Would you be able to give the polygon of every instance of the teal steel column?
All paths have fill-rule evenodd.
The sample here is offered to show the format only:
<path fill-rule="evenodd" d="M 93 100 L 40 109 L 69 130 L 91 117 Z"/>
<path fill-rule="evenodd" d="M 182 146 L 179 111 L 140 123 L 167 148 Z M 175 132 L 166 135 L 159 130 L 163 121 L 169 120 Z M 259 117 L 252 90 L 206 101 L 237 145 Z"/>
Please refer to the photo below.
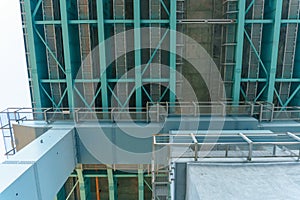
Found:
<path fill-rule="evenodd" d="M 80 194 L 80 199 L 82 200 L 86 200 L 90 199 L 89 196 L 89 188 L 86 183 L 85 179 L 83 175 L 82 169 L 76 169 L 77 174 L 79 182 Z"/>
<path fill-rule="evenodd" d="M 298 29 L 297 40 L 296 44 L 296 48 L 294 64 L 294 72 L 293 77 L 299 78 L 300 76 L 300 29 Z M 294 97 L 292 101 L 291 100 L 291 105 L 295 106 L 299 106 L 300 104 L 300 93 L 298 92 Z M 296 85 L 291 89 L 297 89 L 298 85 Z"/>
<path fill-rule="evenodd" d="M 69 108 L 72 112 L 74 108 L 74 104 L 73 85 L 72 70 L 71 61 L 70 46 L 69 33 L 68 24 L 67 7 L 66 3 L 67 4 L 66 0 L 60 0 L 60 4 L 62 31 L 63 44 L 64 58 L 65 69 L 66 75 L 67 88 L 68 96 L 68 100 Z"/>
<path fill-rule="evenodd" d="M 144 200 L 144 174 L 143 169 L 138 169 L 138 186 L 139 196 L 139 200 Z"/>
<path fill-rule="evenodd" d="M 134 0 L 134 38 L 135 58 L 135 81 L 136 101 L 136 106 L 137 108 L 141 108 L 142 106 L 142 83 L 141 64 L 141 40 L 140 25 L 141 21 L 140 16 L 140 0 Z"/>
<path fill-rule="evenodd" d="M 279 43 L 280 35 L 281 20 L 282 8 L 283 1 L 281 0 L 277 0 L 276 3 L 274 18 L 273 32 L 272 43 L 272 47 L 270 59 L 271 59 L 270 65 L 268 70 L 269 74 L 268 86 L 267 91 L 267 96 L 266 101 L 272 103 L 274 94 L 275 86 L 276 73 L 278 56 Z"/>
<path fill-rule="evenodd" d="M 237 25 L 236 42 L 235 61 L 235 65 L 233 81 L 234 81 L 232 91 L 232 98 L 234 103 L 238 103 L 240 99 L 240 95 L 241 75 L 242 69 L 243 51 L 244 35 L 245 17 L 245 13 L 246 1 L 242 0 L 239 0 L 238 5 L 238 16 L 237 21 L 238 21 Z"/>
<path fill-rule="evenodd" d="M 177 24 L 176 15 L 176 7 L 177 1 L 173 0 L 171 0 L 170 3 L 170 20 L 169 18 L 170 24 L 170 56 L 169 60 L 170 58 L 169 64 L 170 62 L 170 75 L 169 90 L 170 88 L 169 101 L 171 102 L 175 102 L 176 98 L 176 22 Z"/>
<path fill-rule="evenodd" d="M 104 18 L 103 1 L 101 0 L 99 1 L 97 1 L 97 14 L 98 34 L 99 46 L 100 72 L 101 88 L 102 102 L 102 106 L 103 108 L 107 108 L 109 107 L 108 103 L 107 86 L 107 80 L 106 67 L 107 69 L 106 60 L 105 41 L 105 35 L 104 22 Z"/>
<path fill-rule="evenodd" d="M 109 200 L 114 200 L 116 199 L 115 194 L 115 187 L 113 175 L 112 169 L 109 168 L 107 169 L 108 181 L 109 197 Z"/>
<path fill-rule="evenodd" d="M 26 27 L 28 35 L 27 34 L 28 44 L 28 49 L 30 53 L 29 57 L 30 61 L 30 66 L 27 67 L 31 67 L 31 79 L 33 88 L 32 93 L 32 98 L 33 102 L 32 103 L 35 108 L 41 108 L 42 106 L 39 81 L 39 77 L 37 67 L 37 62 L 35 46 L 34 42 L 34 38 L 33 21 L 31 13 L 31 7 L 30 2 L 32 1 L 24 1 L 25 5 L 26 19 Z"/>

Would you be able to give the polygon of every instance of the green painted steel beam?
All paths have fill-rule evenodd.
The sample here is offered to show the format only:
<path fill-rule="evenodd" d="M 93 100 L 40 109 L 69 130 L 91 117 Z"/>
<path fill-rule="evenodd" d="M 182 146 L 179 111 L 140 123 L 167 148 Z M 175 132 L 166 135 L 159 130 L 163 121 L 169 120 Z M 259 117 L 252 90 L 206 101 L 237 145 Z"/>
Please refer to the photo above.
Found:
<path fill-rule="evenodd" d="M 276 73 L 278 56 L 279 43 L 280 35 L 281 20 L 282 8 L 283 0 L 277 0 L 277 1 L 273 3 L 276 3 L 274 18 L 273 33 L 272 37 L 272 41 L 271 60 L 270 65 L 268 70 L 269 74 L 269 78 L 267 92 L 267 96 L 265 100 L 270 103 L 274 102 L 273 101 L 275 86 Z"/>
<path fill-rule="evenodd" d="M 282 18 L 281 23 L 298 23 L 299 24 L 300 23 L 300 19 L 283 19 Z"/>
<path fill-rule="evenodd" d="M 104 14 L 103 5 L 103 1 L 97 1 L 97 19 L 98 31 L 99 49 L 100 69 L 101 90 L 102 103 L 102 107 L 104 108 L 108 108 L 109 106 L 108 101 L 107 82 L 107 75 L 106 70 L 107 66 L 106 59 L 105 37 L 104 20 Z"/>
<path fill-rule="evenodd" d="M 41 79 L 40 82 L 43 83 L 66 83 L 67 82 L 66 79 Z"/>
<path fill-rule="evenodd" d="M 294 77 L 298 77 L 298 80 L 300 76 L 300 29 L 298 29 L 297 39 L 295 52 L 294 67 L 293 75 Z M 300 93 L 298 92 L 293 98 L 293 99 L 290 103 L 291 106 L 300 106 Z M 291 89 L 293 90 L 297 88 L 297 87 L 296 83 Z"/>
<path fill-rule="evenodd" d="M 160 3 L 169 17 L 170 14 L 168 10 L 166 5 L 163 0 L 160 0 Z"/>
<path fill-rule="evenodd" d="M 108 84 L 108 88 L 112 95 L 115 99 L 117 102 L 119 106 L 123 107 L 122 101 L 121 103 L 119 99 L 114 92 Z M 134 91 L 133 89 L 132 91 Z"/>
<path fill-rule="evenodd" d="M 107 171 L 108 182 L 109 196 L 109 200 L 116 200 L 115 193 L 115 187 L 113 174 L 112 169 L 108 168 Z"/>
<path fill-rule="evenodd" d="M 298 93 L 300 89 L 300 84 L 293 92 L 287 100 L 282 107 L 284 107 L 288 106 L 288 105 L 291 101 L 296 95 Z"/>
<path fill-rule="evenodd" d="M 142 72 L 142 75 L 144 75 L 144 74 L 152 62 L 156 54 L 161 47 L 161 45 L 168 33 L 169 32 L 167 28 L 166 30 L 162 37 L 158 43 L 155 49 L 151 55 L 150 58 L 147 63 Z"/>
<path fill-rule="evenodd" d="M 144 92 L 148 98 L 150 102 L 153 102 L 153 100 L 149 93 L 147 91 L 143 85 L 142 88 Z"/>
<path fill-rule="evenodd" d="M 283 103 L 281 99 L 279 94 L 278 93 L 276 87 L 274 91 L 274 92 L 277 97 L 277 98 L 279 102 L 280 106 L 283 106 Z"/>
<path fill-rule="evenodd" d="M 269 80 L 265 78 L 243 78 L 242 77 L 241 82 L 266 82 Z M 290 82 L 295 83 L 300 82 L 300 78 L 290 78 L 292 79 L 286 78 L 277 78 L 276 77 L 275 82 Z"/>
<path fill-rule="evenodd" d="M 42 20 L 44 21 L 40 20 L 38 20 L 33 23 L 36 25 L 60 25 L 61 23 L 61 21 L 59 20 Z"/>
<path fill-rule="evenodd" d="M 165 82 L 169 82 L 170 79 L 166 78 L 145 78 L 141 80 L 143 81 L 141 82 L 148 83 L 156 83 Z M 135 82 L 135 79 L 131 78 L 113 79 L 109 78 L 111 79 L 107 79 L 107 82 L 115 83 L 118 82 L 127 83 L 131 83 Z M 43 83 L 66 83 L 66 79 L 41 79 L 40 82 Z M 102 82 L 98 79 L 75 79 L 74 82 L 77 83 L 97 83 Z"/>
<path fill-rule="evenodd" d="M 30 52 L 29 57 L 29 61 L 31 70 L 31 83 L 33 88 L 32 93 L 32 98 L 33 102 L 32 103 L 35 108 L 42 108 L 41 93 L 39 81 L 40 78 L 39 78 L 37 62 L 35 45 L 34 36 L 33 20 L 31 14 L 31 7 L 30 2 L 32 1 L 24 1 L 25 5 L 25 9 L 27 24 L 26 23 L 27 35 L 28 43 L 27 44 L 29 52 Z"/>
<path fill-rule="evenodd" d="M 268 79 L 264 78 L 243 78 L 242 77 L 241 82 L 267 82 Z"/>
<path fill-rule="evenodd" d="M 59 67 L 60 70 L 65 74 L 66 74 L 65 70 L 62 65 L 58 60 L 58 59 L 51 49 L 47 42 L 46 42 L 44 38 L 41 34 L 37 29 L 38 28 L 34 27 L 35 32 L 42 42 L 47 50 L 55 61 Z"/>
<path fill-rule="evenodd" d="M 276 78 L 275 81 L 278 82 L 300 82 L 300 78 L 290 78 L 292 79 L 286 78 Z"/>
<path fill-rule="evenodd" d="M 63 46 L 64 58 L 65 69 L 66 77 L 68 102 L 69 108 L 72 112 L 74 108 L 74 103 L 73 84 L 72 69 L 70 49 L 69 29 L 68 28 L 68 20 L 66 0 L 60 0 L 60 9 L 61 13 L 62 29 Z"/>
<path fill-rule="evenodd" d="M 273 20 L 271 19 L 246 19 L 245 22 L 245 24 L 272 24 L 273 22 Z"/>
<path fill-rule="evenodd" d="M 139 200 L 144 200 L 144 178 L 143 169 L 138 169 L 138 189 L 139 193 L 138 191 L 139 196 Z"/>
<path fill-rule="evenodd" d="M 177 21 L 176 16 L 176 12 L 177 2 L 175 1 L 170 1 L 170 19 L 169 17 L 170 22 L 169 27 L 170 25 L 170 49 L 169 54 L 170 54 L 169 58 L 170 72 L 170 80 L 169 87 L 170 91 L 169 96 L 169 100 L 171 103 L 176 101 L 176 41 L 176 23 Z"/>
<path fill-rule="evenodd" d="M 40 82 L 40 87 L 44 93 L 48 98 L 51 102 L 55 108 L 58 108 L 57 104 L 55 102 L 52 98 L 48 93 L 46 89 L 45 89 L 41 83 Z"/>
<path fill-rule="evenodd" d="M 240 0 L 238 3 L 238 11 L 237 28 L 236 41 L 235 62 L 234 74 L 233 81 L 234 81 L 232 91 L 232 98 L 234 103 L 238 103 L 240 99 L 241 78 L 241 77 L 243 58 L 243 51 L 244 35 L 245 17 L 245 13 L 246 1 Z"/>
<path fill-rule="evenodd" d="M 255 0 L 252 0 L 248 6 L 245 12 L 245 16 L 253 6 L 255 2 Z"/>
<path fill-rule="evenodd" d="M 77 93 L 79 97 L 88 109 L 92 110 L 92 107 L 91 109 L 90 105 L 82 95 L 75 85 L 74 84 L 74 89 L 76 93 Z"/>
<path fill-rule="evenodd" d="M 32 18 L 35 19 L 36 14 L 41 5 L 42 1 L 43 0 L 39 0 L 35 6 L 35 8 L 32 14 Z"/>
<path fill-rule="evenodd" d="M 266 83 L 265 85 L 261 90 L 254 100 L 255 103 L 260 97 L 266 89 L 268 85 Z"/>
<path fill-rule="evenodd" d="M 162 100 L 165 96 L 169 89 L 169 85 L 168 87 L 166 87 L 164 91 L 158 101 L 159 102 L 163 101 Z"/>
<path fill-rule="evenodd" d="M 86 187 L 85 183 L 85 179 L 83 175 L 82 169 L 76 169 L 77 175 L 79 181 L 80 197 L 81 200 L 88 200 L 88 193 L 87 195 L 89 188 Z"/>
<path fill-rule="evenodd" d="M 135 22 L 134 20 L 128 19 L 104 19 L 104 24 L 134 24 Z M 140 22 L 142 24 L 169 24 L 169 20 L 167 19 L 141 19 Z M 34 22 L 37 25 L 57 25 L 62 24 L 62 21 L 60 20 L 38 20 Z M 98 20 L 68 20 L 68 23 L 73 25 L 80 24 L 98 24 Z"/>
<path fill-rule="evenodd" d="M 253 51 L 261 66 L 266 75 L 266 77 L 268 77 L 268 73 L 264 64 L 259 54 L 252 41 L 246 30 L 244 30 L 244 33 L 247 39 L 248 40 Z"/>
<path fill-rule="evenodd" d="M 134 7 L 134 40 L 135 60 L 135 81 L 136 101 L 136 107 L 138 108 L 142 107 L 142 83 L 141 64 L 141 38 L 140 27 L 141 23 L 140 8 L 140 0 L 135 0 L 133 1 Z"/>

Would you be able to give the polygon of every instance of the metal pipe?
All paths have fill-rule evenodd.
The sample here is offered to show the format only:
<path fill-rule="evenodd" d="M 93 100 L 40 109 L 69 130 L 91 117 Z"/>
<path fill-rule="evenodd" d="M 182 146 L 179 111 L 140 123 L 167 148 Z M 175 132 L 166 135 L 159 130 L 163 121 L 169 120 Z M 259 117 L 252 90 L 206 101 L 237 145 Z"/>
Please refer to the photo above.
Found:
<path fill-rule="evenodd" d="M 99 183 L 99 178 L 97 177 L 95 178 L 96 184 L 96 194 L 97 200 L 100 200 L 100 196 Z"/>
<path fill-rule="evenodd" d="M 68 200 L 71 196 L 74 190 L 78 184 L 79 182 L 79 180 L 77 180 L 77 181 L 72 188 L 70 192 L 66 198 L 66 200 Z"/>

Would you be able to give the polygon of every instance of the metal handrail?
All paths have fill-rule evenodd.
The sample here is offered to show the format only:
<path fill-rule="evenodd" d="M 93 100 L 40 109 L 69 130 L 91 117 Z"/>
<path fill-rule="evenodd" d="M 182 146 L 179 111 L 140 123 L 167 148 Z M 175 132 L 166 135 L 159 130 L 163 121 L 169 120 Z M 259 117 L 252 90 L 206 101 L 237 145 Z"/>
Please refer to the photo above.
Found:
<path fill-rule="evenodd" d="M 268 146 L 273 145 L 272 156 L 261 156 L 264 157 L 297 157 L 298 160 L 300 160 L 300 149 L 299 151 L 300 143 L 300 137 L 290 132 L 282 134 L 273 134 L 255 135 L 256 139 L 255 140 L 251 139 L 251 135 L 242 133 L 227 135 L 229 134 L 223 135 L 218 135 L 196 134 L 192 133 L 188 134 L 153 134 L 153 141 L 154 149 L 156 145 L 157 146 L 191 147 L 192 144 L 195 152 L 192 156 L 196 162 L 198 159 L 199 146 L 206 145 L 223 146 L 225 150 L 224 157 L 228 157 L 229 146 L 248 145 L 248 151 L 247 160 L 251 161 L 253 157 L 262 157 L 260 156 L 253 156 L 253 146 Z M 205 139 L 199 141 L 198 136 L 205 138 L 214 137 L 213 138 L 232 137 L 238 138 L 241 140 L 232 142 L 232 140 L 220 142 L 216 140 L 215 142 L 205 142 Z M 291 146 L 290 151 L 291 155 L 280 155 L 276 154 L 276 147 L 281 145 L 287 146 Z M 173 140 L 176 138 L 180 138 L 181 137 L 190 141 L 190 142 L 187 141 L 181 142 L 178 140 Z M 286 139 L 280 137 L 282 136 L 286 136 L 291 140 L 286 142 Z M 256 141 L 257 137 L 258 138 L 267 140 L 265 141 Z M 294 154 L 293 150 L 298 151 L 298 154 Z M 297 145 L 298 146 L 293 148 L 293 145 Z M 238 147 L 234 149 L 239 149 Z M 158 138 L 161 137 L 161 140 Z"/>
<path fill-rule="evenodd" d="M 149 119 L 150 114 L 156 114 L 156 121 L 163 119 L 169 115 L 190 115 L 194 116 L 201 115 L 217 115 L 224 116 L 228 114 L 241 115 L 258 116 L 259 121 L 269 121 L 281 119 L 287 119 L 300 120 L 300 107 L 285 107 L 284 111 L 281 107 L 275 107 L 274 104 L 266 102 L 240 102 L 238 105 L 233 102 L 167 102 L 147 102 L 146 107 L 136 108 L 131 108 L 111 107 L 107 108 L 95 107 L 93 110 L 81 107 L 70 110 L 69 108 L 61 108 L 58 110 L 54 108 L 28 108 L 24 107 L 20 108 L 7 108 L 0 113 L 10 114 L 11 112 L 14 116 L 18 115 L 15 119 L 19 118 L 23 120 L 29 121 L 42 120 L 46 121 L 53 120 L 60 120 L 53 115 L 57 114 L 64 119 L 73 119 L 73 116 L 77 122 L 81 120 L 79 114 L 96 114 L 100 115 L 94 120 L 102 120 L 113 119 L 113 115 L 116 113 L 127 113 L 133 116 L 139 114 L 143 114 L 143 117 L 135 120 L 143 120 L 149 123 L 150 117 Z M 98 117 L 101 115 L 110 115 L 110 117 Z M 162 106 L 166 110 L 162 112 L 160 108 Z M 33 116 L 24 118 L 24 115 L 31 115 Z M 154 110 L 149 109 L 151 106 L 155 106 Z M 287 113 L 284 117 L 280 113 Z M 48 116 L 46 115 L 52 115 L 52 118 Z"/>

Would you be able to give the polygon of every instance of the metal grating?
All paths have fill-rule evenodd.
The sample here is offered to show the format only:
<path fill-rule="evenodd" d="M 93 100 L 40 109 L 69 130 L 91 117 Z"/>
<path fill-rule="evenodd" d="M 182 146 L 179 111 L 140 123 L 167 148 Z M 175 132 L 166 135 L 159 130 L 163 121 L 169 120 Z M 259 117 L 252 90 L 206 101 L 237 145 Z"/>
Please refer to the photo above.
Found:
<path fill-rule="evenodd" d="M 116 78 L 118 79 L 122 78 L 123 79 L 127 79 L 127 67 L 126 42 L 126 27 L 124 23 L 120 23 L 118 24 L 114 24 L 115 46 L 115 62 Z M 113 8 L 113 18 L 116 19 L 125 20 L 125 0 L 114 0 L 113 3 L 114 7 Z M 123 105 L 129 94 L 128 87 L 128 83 L 119 81 L 116 87 L 117 95 Z"/>
<path fill-rule="evenodd" d="M 81 65 L 81 78 L 84 79 L 93 79 L 94 74 L 93 71 L 92 59 L 91 46 L 90 24 L 80 24 L 78 25 L 79 29 L 79 41 L 80 45 Z M 79 0 L 77 1 L 78 13 L 78 18 L 81 20 L 88 20 L 89 18 L 89 1 L 87 0 Z M 95 88 L 94 83 L 85 83 L 87 82 L 81 84 L 83 84 L 83 94 L 86 101 L 89 105 L 93 100 L 93 98 L 95 94 Z M 94 107 L 93 104 L 92 107 Z"/>
<path fill-rule="evenodd" d="M 47 60 L 48 70 L 48 75 L 49 79 L 60 79 L 60 70 L 59 65 L 57 61 L 58 53 L 56 30 L 55 25 L 44 25 L 44 28 L 45 40 L 49 48 L 50 49 L 46 49 Z M 42 0 L 43 16 L 44 20 L 54 20 L 54 4 L 53 0 L 44 0 L 43 2 Z M 50 83 L 50 89 L 52 98 L 55 104 L 58 105 L 62 96 L 62 89 L 60 83 Z"/>
<path fill-rule="evenodd" d="M 283 57 L 282 69 L 281 70 L 280 78 L 288 79 L 292 79 L 293 77 L 294 64 L 296 48 L 298 29 L 299 24 L 297 23 L 288 23 L 286 26 L 285 39 L 285 43 Z M 300 0 L 290 0 L 289 2 L 288 15 L 288 19 L 299 19 Z M 286 102 L 289 97 L 291 93 L 291 87 L 292 83 L 290 82 L 281 82 L 279 86 L 279 94 L 282 102 Z"/>
<path fill-rule="evenodd" d="M 250 44 L 250 51 L 248 57 L 248 62 L 247 77 L 249 78 L 253 78 L 258 79 L 259 77 L 260 66 L 259 59 L 256 55 L 260 56 L 261 54 L 262 36 L 263 24 L 256 24 L 252 23 L 251 26 L 250 30 L 251 32 L 250 37 L 252 44 L 251 46 Z M 251 19 L 263 19 L 264 17 L 264 0 L 256 0 L 252 6 L 252 12 Z M 249 82 L 247 83 L 246 92 L 247 100 L 252 101 L 256 99 L 258 88 L 258 82 Z"/>

